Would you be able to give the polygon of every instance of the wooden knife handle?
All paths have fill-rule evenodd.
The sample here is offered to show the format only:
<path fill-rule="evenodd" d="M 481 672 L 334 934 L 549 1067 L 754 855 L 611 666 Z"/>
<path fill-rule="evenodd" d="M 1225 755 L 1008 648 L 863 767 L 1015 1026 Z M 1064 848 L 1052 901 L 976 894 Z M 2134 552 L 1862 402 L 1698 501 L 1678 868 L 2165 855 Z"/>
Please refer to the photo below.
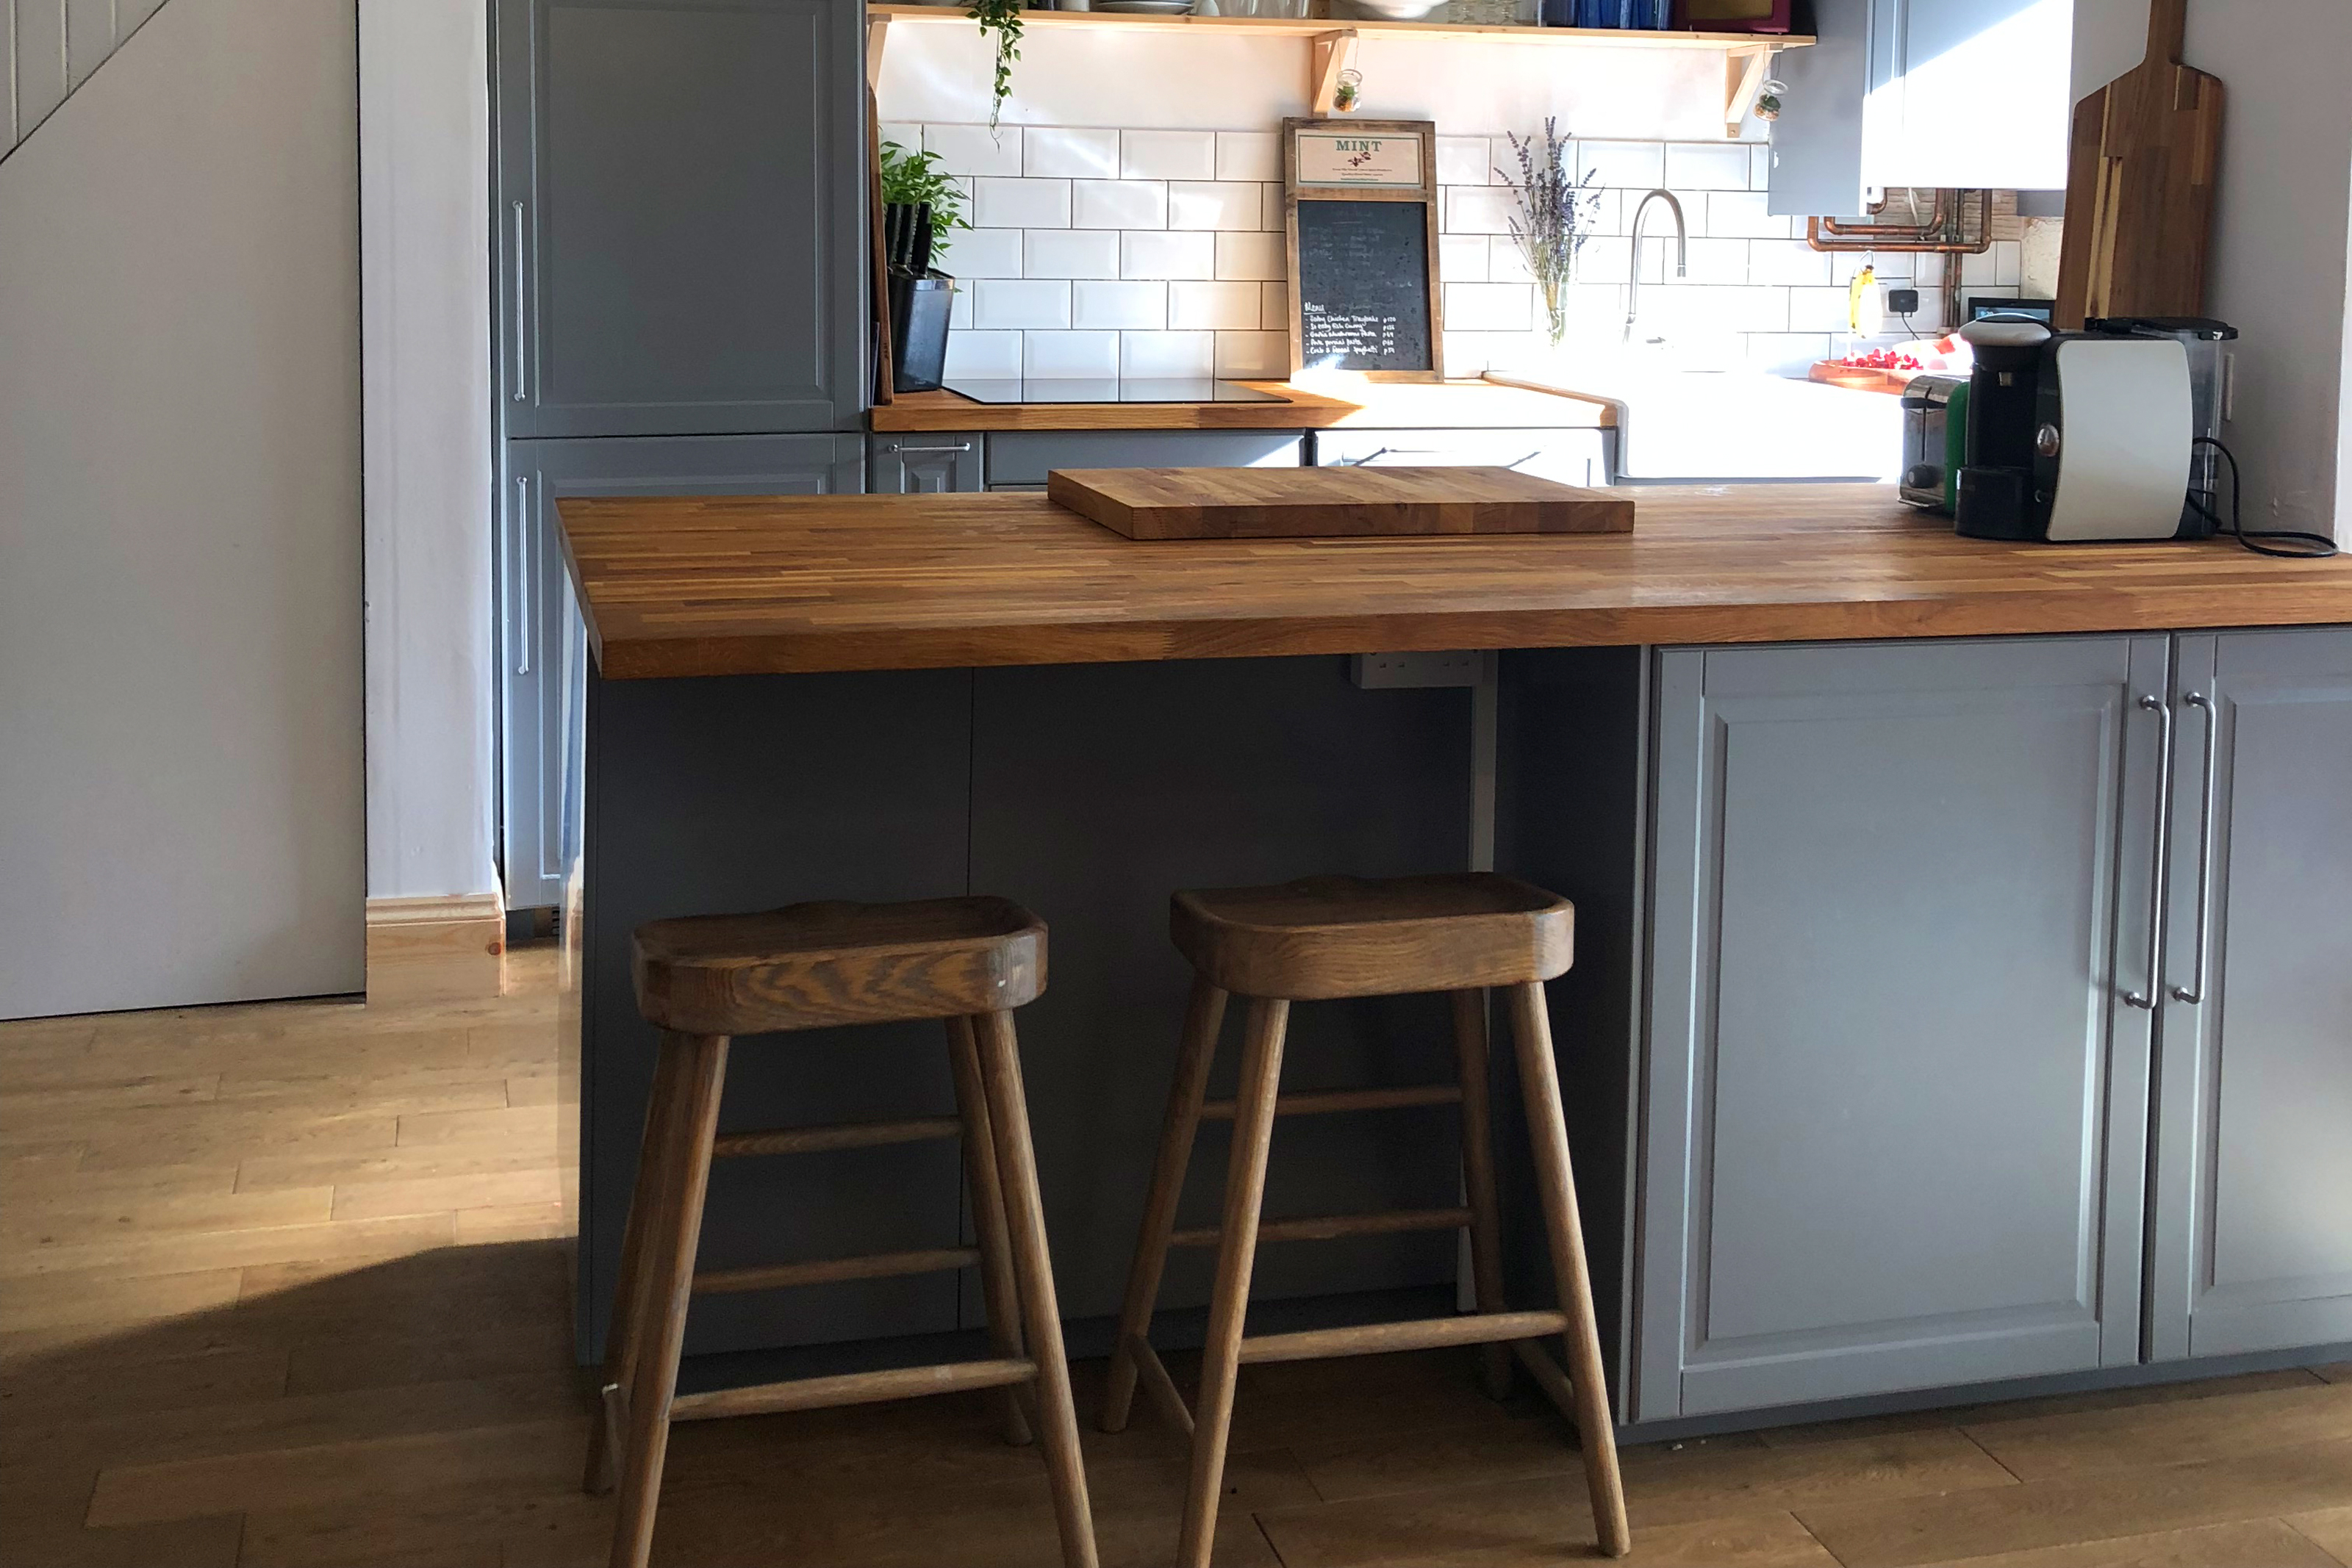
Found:
<path fill-rule="evenodd" d="M 2156 64 L 2180 64 L 2184 54 L 2187 0 L 2150 0 L 2147 61 Z"/>

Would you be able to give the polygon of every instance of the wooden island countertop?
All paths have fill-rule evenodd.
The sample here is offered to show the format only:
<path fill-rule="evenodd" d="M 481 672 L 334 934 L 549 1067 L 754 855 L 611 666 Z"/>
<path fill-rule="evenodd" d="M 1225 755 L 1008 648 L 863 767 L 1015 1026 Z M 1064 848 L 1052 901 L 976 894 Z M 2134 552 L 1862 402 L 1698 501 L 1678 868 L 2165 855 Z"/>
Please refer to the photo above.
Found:
<path fill-rule="evenodd" d="M 2062 546 L 1992 544 L 1956 538 L 1948 522 L 1901 507 L 1890 488 L 1857 485 L 1641 489 L 1636 531 L 1614 536 L 1129 541 L 1034 494 L 837 497 L 565 498 L 560 504 L 567 552 L 603 674 L 625 678 L 1664 643 L 1715 643 L 2352 623 L 2352 558 L 2294 562 L 2255 556 L 2231 542 Z"/>

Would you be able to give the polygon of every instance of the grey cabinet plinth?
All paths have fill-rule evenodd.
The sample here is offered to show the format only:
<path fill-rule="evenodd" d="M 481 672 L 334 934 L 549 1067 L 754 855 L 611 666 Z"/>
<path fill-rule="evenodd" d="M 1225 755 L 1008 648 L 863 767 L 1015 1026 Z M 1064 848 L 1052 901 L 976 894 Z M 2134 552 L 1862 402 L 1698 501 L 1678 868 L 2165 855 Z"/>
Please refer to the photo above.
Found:
<path fill-rule="evenodd" d="M 850 431 L 861 421 L 868 382 L 861 6 L 838 0 L 497 0 L 497 351 L 500 408 L 509 437 Z"/>
<path fill-rule="evenodd" d="M 2152 1016 L 2122 998 L 2147 988 L 2169 648 L 2161 636 L 1664 652 L 1656 668 L 1655 850 L 1633 1417 L 1649 1420 L 2098 1367 L 2138 1360 L 2144 1162 Z"/>
<path fill-rule="evenodd" d="M 877 434 L 869 438 L 868 484 L 870 493 L 894 495 L 966 493 L 982 491 L 983 437 L 979 433 L 919 433 L 904 434 Z"/>
<path fill-rule="evenodd" d="M 2170 846 L 2168 946 L 2150 1260 L 2150 1357 L 2161 1361 L 2352 1341 L 2352 629 L 2189 635 L 2179 639 L 2176 695 L 2179 783 Z"/>
<path fill-rule="evenodd" d="M 565 564 L 554 504 L 567 495 L 856 494 L 863 489 L 862 441 L 852 435 L 796 436 L 528 441 L 506 444 L 499 576 L 502 674 L 501 862 L 509 908 L 558 907 L 580 844 L 581 764 L 588 648 Z"/>

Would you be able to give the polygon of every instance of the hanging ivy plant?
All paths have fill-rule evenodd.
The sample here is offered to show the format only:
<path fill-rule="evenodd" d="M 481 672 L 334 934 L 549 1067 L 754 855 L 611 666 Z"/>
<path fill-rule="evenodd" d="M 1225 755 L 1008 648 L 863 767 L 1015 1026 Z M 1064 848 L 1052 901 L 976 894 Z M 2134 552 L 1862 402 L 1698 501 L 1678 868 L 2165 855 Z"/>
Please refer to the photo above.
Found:
<path fill-rule="evenodd" d="M 990 124 L 992 131 L 998 126 L 1003 103 L 1011 93 L 1012 66 L 1019 57 L 1019 45 L 1023 31 L 1022 12 L 1024 0 L 971 0 L 967 15 L 977 23 L 984 38 L 992 32 L 995 36 L 994 75 Z"/>

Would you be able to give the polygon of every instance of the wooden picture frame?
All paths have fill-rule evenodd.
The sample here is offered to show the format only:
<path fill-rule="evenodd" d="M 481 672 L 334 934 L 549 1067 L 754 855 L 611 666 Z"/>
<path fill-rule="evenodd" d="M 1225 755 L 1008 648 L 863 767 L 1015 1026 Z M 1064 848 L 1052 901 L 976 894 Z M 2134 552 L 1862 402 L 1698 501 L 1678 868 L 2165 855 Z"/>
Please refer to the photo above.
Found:
<path fill-rule="evenodd" d="M 1285 230 L 1291 373 L 1317 368 L 1307 362 L 1305 321 L 1307 301 L 1302 291 L 1299 222 L 1300 203 L 1349 202 L 1422 204 L 1425 214 L 1424 242 L 1429 352 L 1427 368 L 1349 370 L 1372 382 L 1433 382 L 1444 380 L 1443 299 L 1439 266 L 1440 219 L 1434 121 L 1370 120 L 1292 117 L 1284 120 L 1282 152 L 1285 193 Z M 1345 183 L 1328 177 L 1320 166 L 1321 143 L 1335 136 L 1370 141 L 1402 140 L 1415 144 L 1417 183 L 1402 183 L 1402 161 L 1384 161 L 1391 180 L 1381 179 L 1381 165 L 1376 163 L 1365 183 Z M 1302 173 L 1302 142 L 1317 162 Z"/>

